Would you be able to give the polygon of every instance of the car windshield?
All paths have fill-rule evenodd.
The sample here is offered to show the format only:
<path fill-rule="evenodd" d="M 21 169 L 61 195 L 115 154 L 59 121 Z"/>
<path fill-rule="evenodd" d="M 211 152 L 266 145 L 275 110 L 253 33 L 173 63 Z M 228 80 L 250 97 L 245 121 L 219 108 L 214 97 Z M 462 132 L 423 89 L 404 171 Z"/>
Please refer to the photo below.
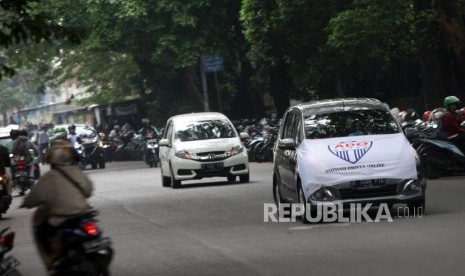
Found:
<path fill-rule="evenodd" d="M 95 138 L 97 135 L 96 131 L 93 129 L 89 127 L 77 127 L 76 129 L 76 133 L 82 138 Z"/>
<path fill-rule="evenodd" d="M 364 110 L 354 110 L 338 112 L 308 115 L 305 119 L 305 135 L 306 139 L 318 139 L 365 135 L 388 134 L 400 133 L 400 129 L 391 114 L 385 110 L 371 109 L 366 109 Z"/>
<path fill-rule="evenodd" d="M 177 131 L 175 135 L 175 139 L 182 142 L 187 141 L 191 141 L 212 139 L 227 138 L 236 137 L 235 131 L 231 126 L 229 122 L 224 120 L 202 120 L 200 121 L 190 122 L 182 124 L 176 127 Z"/>

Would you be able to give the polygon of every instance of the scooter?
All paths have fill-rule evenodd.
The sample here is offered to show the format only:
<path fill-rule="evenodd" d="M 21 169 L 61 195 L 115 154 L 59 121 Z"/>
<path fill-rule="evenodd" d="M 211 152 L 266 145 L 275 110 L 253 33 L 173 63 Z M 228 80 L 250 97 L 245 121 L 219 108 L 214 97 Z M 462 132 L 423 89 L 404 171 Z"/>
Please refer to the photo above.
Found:
<path fill-rule="evenodd" d="M 74 148 L 79 157 L 79 164 L 78 162 L 79 167 L 83 170 L 86 168 L 87 164 L 86 159 L 84 146 L 81 144 L 77 142 L 74 144 Z"/>
<path fill-rule="evenodd" d="M 159 162 L 159 149 L 158 140 L 156 139 L 150 139 L 146 141 L 146 152 L 147 156 L 145 158 L 147 165 L 149 165 L 151 167 L 156 167 L 158 162 Z"/>
<path fill-rule="evenodd" d="M 34 183 L 34 178 L 30 173 L 30 166 L 33 166 L 33 162 L 29 161 L 25 156 L 16 155 L 16 156 L 9 155 L 12 159 L 12 163 L 13 185 L 14 188 L 19 189 L 20 196 L 23 196 L 28 189 L 31 189 Z"/>
<path fill-rule="evenodd" d="M 14 245 L 14 241 L 15 233 L 10 231 L 8 234 L 4 234 L 8 231 L 8 227 L 0 232 L 0 275 L 5 276 L 22 276 L 16 269 L 20 263 L 16 258 L 11 255 L 5 258 L 5 254 L 10 251 L 11 251 Z"/>
<path fill-rule="evenodd" d="M 109 265 L 112 259 L 113 255 L 112 243 L 110 237 L 104 237 L 102 231 L 98 226 L 96 218 L 97 212 L 90 213 L 66 220 L 58 229 L 57 234 L 53 237 L 55 246 L 54 251 L 59 256 L 49 268 L 50 275 L 110 275 L 109 270 Z"/>
<path fill-rule="evenodd" d="M 8 194 L 7 189 L 7 185 L 8 185 L 7 181 L 7 177 L 5 174 L 4 176 L 0 176 L 0 220 L 2 216 L 8 210 L 10 205 L 11 205 L 12 199 L 11 195 Z"/>
<path fill-rule="evenodd" d="M 421 162 L 425 169 L 426 176 L 431 179 L 437 178 L 445 174 L 465 174 L 465 154 L 455 145 L 449 141 L 445 140 L 431 139 L 419 139 L 419 145 L 417 148 L 417 152 L 420 158 Z"/>

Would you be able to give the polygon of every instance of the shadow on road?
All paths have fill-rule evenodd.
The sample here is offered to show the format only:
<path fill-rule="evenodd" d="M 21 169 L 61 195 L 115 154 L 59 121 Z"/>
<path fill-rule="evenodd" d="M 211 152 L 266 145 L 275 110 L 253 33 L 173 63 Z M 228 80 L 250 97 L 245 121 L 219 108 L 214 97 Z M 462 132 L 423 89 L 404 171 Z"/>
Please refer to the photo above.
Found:
<path fill-rule="evenodd" d="M 193 183 L 188 183 L 184 184 L 184 182 L 179 188 L 179 189 L 198 188 L 204 187 L 221 186 L 243 185 L 255 183 L 251 181 L 247 183 L 242 183 L 238 181 L 233 182 L 223 181 L 221 182 L 213 182 Z"/>

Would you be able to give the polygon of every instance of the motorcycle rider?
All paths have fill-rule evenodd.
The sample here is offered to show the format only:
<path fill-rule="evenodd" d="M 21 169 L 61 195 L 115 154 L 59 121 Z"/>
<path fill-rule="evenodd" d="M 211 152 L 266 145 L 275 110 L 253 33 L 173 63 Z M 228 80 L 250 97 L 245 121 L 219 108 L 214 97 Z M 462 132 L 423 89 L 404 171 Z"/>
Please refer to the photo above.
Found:
<path fill-rule="evenodd" d="M 458 108 L 460 104 L 460 99 L 455 96 L 449 96 L 444 99 L 444 105 L 447 111 L 442 118 L 442 128 L 447 134 L 447 139 L 460 148 L 462 152 L 465 152 L 465 129 L 460 126 L 462 121 L 457 113 Z"/>
<path fill-rule="evenodd" d="M 4 146 L 0 144 L 0 176 L 4 178 L 5 180 L 6 186 L 5 188 L 9 197 L 11 202 L 12 196 L 11 198 L 12 185 L 11 178 L 8 176 L 7 171 L 7 167 L 11 167 L 11 162 L 8 149 Z"/>
<path fill-rule="evenodd" d="M 110 132 L 109 137 L 111 139 L 120 139 L 121 137 L 121 127 L 119 125 L 115 125 L 112 131 Z"/>
<path fill-rule="evenodd" d="M 11 153 L 15 156 L 20 156 L 24 157 L 28 167 L 29 171 L 29 175 L 30 177 L 34 176 L 34 164 L 31 163 L 34 162 L 34 156 L 40 158 L 40 150 L 35 144 L 28 140 L 28 133 L 26 129 L 23 129 L 18 132 L 18 137 L 13 143 Z M 30 150 L 32 150 L 32 157 Z"/>
<path fill-rule="evenodd" d="M 33 217 L 33 233 L 36 245 L 46 267 L 50 266 L 58 256 L 58 252 L 54 246 L 54 238 L 59 226 L 69 219 L 77 217 L 88 213 L 92 210 L 86 199 L 92 195 L 93 185 L 91 181 L 75 164 L 76 156 L 70 143 L 62 140 L 58 140 L 49 148 L 46 158 L 52 169 L 46 173 L 41 177 L 36 185 L 26 197 L 20 207 L 23 208 L 33 208 L 38 207 Z"/>
<path fill-rule="evenodd" d="M 148 118 L 144 118 L 143 120 L 142 118 L 142 127 L 138 132 L 141 136 L 141 141 L 145 142 L 150 139 L 155 139 L 159 136 L 158 131 L 155 127 L 150 125 L 150 121 Z M 148 156 L 148 149 L 146 145 L 144 148 L 144 158 L 146 163 L 149 163 Z"/>
<path fill-rule="evenodd" d="M 73 145 L 76 143 L 76 142 L 80 144 L 82 143 L 82 140 L 79 134 L 76 133 L 76 126 L 73 124 L 72 124 L 68 126 L 68 135 L 67 137 L 72 146 Z"/>

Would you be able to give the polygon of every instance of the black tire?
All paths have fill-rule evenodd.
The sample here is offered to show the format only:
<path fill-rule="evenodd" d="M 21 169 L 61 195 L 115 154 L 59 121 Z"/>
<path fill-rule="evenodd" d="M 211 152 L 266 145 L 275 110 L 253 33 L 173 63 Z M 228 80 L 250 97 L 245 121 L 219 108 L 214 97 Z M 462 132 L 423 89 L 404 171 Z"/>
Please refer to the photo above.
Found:
<path fill-rule="evenodd" d="M 247 174 L 243 175 L 241 175 L 239 176 L 240 180 L 240 183 L 248 183 L 250 180 L 250 176 L 248 172 Z"/>
<path fill-rule="evenodd" d="M 171 179 L 170 183 L 172 188 L 175 189 L 180 188 L 181 184 L 181 181 L 180 180 L 176 180 L 171 166 L 170 167 L 170 175 Z"/>
<path fill-rule="evenodd" d="M 409 213 L 412 217 L 414 215 L 416 216 L 420 215 L 424 215 L 425 211 L 425 199 L 421 200 L 409 202 L 408 201 L 407 205 L 409 209 Z"/>
<path fill-rule="evenodd" d="M 228 182 L 235 182 L 236 180 L 236 176 L 232 175 L 227 177 Z"/>
<path fill-rule="evenodd" d="M 302 223 L 307 224 L 311 222 L 307 220 L 307 214 L 309 211 L 308 209 L 307 211 L 307 206 L 305 198 L 303 191 L 303 190 L 300 183 L 299 182 L 298 190 L 299 198 L 299 202 L 300 204 L 304 204 L 304 214 L 303 214 L 301 219 L 302 221 Z"/>
<path fill-rule="evenodd" d="M 105 169 L 106 165 L 105 160 L 101 160 L 99 163 L 99 168 L 101 169 Z"/>
<path fill-rule="evenodd" d="M 93 169 L 97 169 L 98 165 L 97 167 L 97 162 L 92 162 L 91 165 L 92 170 Z"/>
<path fill-rule="evenodd" d="M 167 177 L 163 175 L 163 171 L 161 168 L 160 170 L 162 185 L 164 187 L 170 187 L 171 185 L 171 181 L 170 177 Z"/>
<path fill-rule="evenodd" d="M 447 160 L 443 154 L 435 150 L 430 149 L 426 149 L 426 154 L 421 158 L 421 162 L 425 172 L 426 177 L 429 179 L 436 179 L 443 175 L 445 169 L 434 165 L 434 160 L 444 160 L 444 162 Z"/>

